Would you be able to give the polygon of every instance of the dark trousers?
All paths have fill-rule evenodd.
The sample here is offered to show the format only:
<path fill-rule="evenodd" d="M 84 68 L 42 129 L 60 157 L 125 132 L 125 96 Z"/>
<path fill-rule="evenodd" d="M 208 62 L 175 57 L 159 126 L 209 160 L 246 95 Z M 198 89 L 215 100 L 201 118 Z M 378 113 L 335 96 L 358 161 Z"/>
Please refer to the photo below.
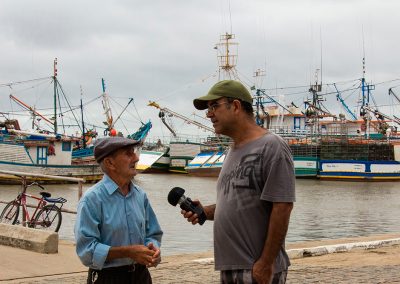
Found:
<path fill-rule="evenodd" d="M 152 284 L 152 280 L 149 272 L 147 268 L 143 265 L 135 264 L 137 265 L 133 265 L 118 267 L 107 268 L 100 270 L 96 270 L 89 268 L 87 282 L 87 284 L 148 284 Z"/>

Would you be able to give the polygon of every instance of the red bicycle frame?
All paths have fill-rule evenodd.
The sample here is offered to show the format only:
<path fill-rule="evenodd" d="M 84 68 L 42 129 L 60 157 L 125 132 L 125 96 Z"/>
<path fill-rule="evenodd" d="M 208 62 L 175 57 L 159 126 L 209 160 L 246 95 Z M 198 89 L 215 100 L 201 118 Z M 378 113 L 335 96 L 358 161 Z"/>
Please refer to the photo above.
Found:
<path fill-rule="evenodd" d="M 41 198 L 22 192 L 20 195 L 20 204 L 23 210 L 22 211 L 22 218 L 23 226 L 26 226 L 26 223 L 31 224 L 39 210 L 43 208 L 47 203 L 42 196 Z M 32 205 L 27 205 L 26 202 L 27 197 L 32 198 L 37 200 L 39 201 L 36 207 Z M 35 208 L 35 210 L 30 218 L 29 212 L 27 208 L 28 206 L 31 207 Z"/>

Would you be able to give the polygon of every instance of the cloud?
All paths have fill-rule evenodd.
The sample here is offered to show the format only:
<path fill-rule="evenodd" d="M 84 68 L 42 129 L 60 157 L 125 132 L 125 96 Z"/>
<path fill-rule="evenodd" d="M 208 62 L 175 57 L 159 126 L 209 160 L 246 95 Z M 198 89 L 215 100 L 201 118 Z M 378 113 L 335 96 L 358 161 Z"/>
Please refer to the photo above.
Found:
<path fill-rule="evenodd" d="M 368 82 L 382 82 L 400 77 L 400 63 L 397 55 L 399 20 L 396 14 L 400 5 L 395 1 L 303 1 L 210 1 L 106 1 L 17 1 L 5 0 L 0 3 L 0 52 L 1 56 L 0 83 L 30 79 L 52 75 L 54 57 L 58 58 L 59 79 L 72 104 L 77 105 L 81 97 L 80 85 L 84 92 L 84 101 L 88 101 L 102 94 L 101 77 L 106 79 L 107 91 L 120 105 L 115 104 L 116 115 L 132 96 L 142 120 L 152 119 L 154 127 L 151 133 L 155 136 L 168 133 L 159 120 L 157 110 L 147 106 L 148 100 L 156 100 L 163 106 L 190 117 L 194 111 L 192 100 L 199 95 L 203 95 L 216 80 L 217 60 L 215 46 L 221 34 L 233 31 L 238 43 L 238 69 L 242 78 L 250 84 L 254 84 L 254 70 L 261 68 L 267 72 L 261 87 L 269 89 L 278 88 L 274 93 L 288 95 L 287 101 L 293 100 L 300 104 L 307 95 L 307 87 L 302 88 L 298 95 L 289 95 L 294 91 L 278 89 L 289 86 L 306 86 L 313 82 L 316 69 L 322 69 L 322 78 L 324 83 L 356 80 L 362 76 L 362 59 L 365 53 Z M 30 104 L 41 104 L 44 109 L 52 104 L 52 88 L 37 88 L 19 93 L 15 86 L 14 91 Z M 87 106 L 92 123 L 101 125 L 103 117 L 100 100 Z M 378 102 L 384 104 L 387 100 L 387 89 L 395 83 L 377 84 L 375 93 Z M 0 91 L 0 101 L 3 111 L 11 109 L 8 97 L 12 90 L 2 87 Z M 185 133 L 200 133 L 196 129 L 176 119 L 174 124 Z M 126 115 L 127 127 L 131 132 L 139 126 L 139 121 L 130 115 Z M 338 110 L 336 99 L 332 95 L 330 104 Z M 130 106 L 129 111 L 136 114 L 134 107 Z"/>

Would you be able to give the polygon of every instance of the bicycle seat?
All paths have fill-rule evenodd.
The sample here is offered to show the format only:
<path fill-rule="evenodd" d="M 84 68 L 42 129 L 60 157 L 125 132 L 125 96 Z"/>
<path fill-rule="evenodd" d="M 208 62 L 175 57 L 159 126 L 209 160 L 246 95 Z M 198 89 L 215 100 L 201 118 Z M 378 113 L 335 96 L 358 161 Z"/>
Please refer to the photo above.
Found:
<path fill-rule="evenodd" d="M 64 203 L 68 201 L 66 199 L 61 197 L 57 198 L 52 198 L 44 197 L 44 200 L 51 203 Z"/>
<path fill-rule="evenodd" d="M 51 197 L 51 194 L 47 192 L 42 192 L 44 191 L 40 192 L 40 194 L 44 197 L 42 198 L 47 198 Z"/>

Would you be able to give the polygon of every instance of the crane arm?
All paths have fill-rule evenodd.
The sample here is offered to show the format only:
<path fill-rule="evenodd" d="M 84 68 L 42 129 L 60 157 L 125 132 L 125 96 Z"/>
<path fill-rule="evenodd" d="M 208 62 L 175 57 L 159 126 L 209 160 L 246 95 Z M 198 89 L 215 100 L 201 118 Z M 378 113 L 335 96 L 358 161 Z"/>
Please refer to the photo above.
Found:
<path fill-rule="evenodd" d="M 352 118 L 353 120 L 357 120 L 357 118 L 355 114 L 351 111 L 343 99 L 338 89 L 337 88 L 335 83 L 333 84 L 336 90 L 337 94 L 336 96 L 337 98 L 341 103 L 344 107 L 347 112 Z"/>
<path fill-rule="evenodd" d="M 281 107 L 289 113 L 292 114 L 292 112 L 287 108 L 281 104 L 273 98 L 271 96 L 267 95 L 265 91 L 260 89 L 257 89 L 256 94 L 257 92 L 257 96 L 261 97 L 265 97 L 269 99 L 273 102 Z"/>
<path fill-rule="evenodd" d="M 378 115 L 382 117 L 392 121 L 400 125 L 400 119 L 396 117 L 391 117 L 377 110 L 374 110 L 368 106 L 364 106 L 365 109 L 371 112 L 376 115 Z"/>
<path fill-rule="evenodd" d="M 152 102 L 150 101 L 148 105 L 148 106 L 152 106 L 159 109 L 164 112 L 169 114 L 173 116 L 181 119 L 185 121 L 186 123 L 195 125 L 196 126 L 207 131 L 209 131 L 213 133 L 215 132 L 213 128 L 209 127 L 198 122 L 180 114 L 173 111 L 167 108 L 160 107 L 156 102 Z"/>
<path fill-rule="evenodd" d="M 12 95 L 10 95 L 10 98 L 14 100 L 16 102 L 21 106 L 32 112 L 36 115 L 40 116 L 41 118 L 47 122 L 52 125 L 54 125 L 54 122 L 51 121 L 36 111 L 35 109 L 28 105 L 23 102 L 14 96 Z"/>
<path fill-rule="evenodd" d="M 177 137 L 176 133 L 175 132 L 171 126 L 166 122 L 165 118 L 165 114 L 161 109 L 159 115 L 159 116 L 161 119 L 163 123 L 171 133 L 172 133 L 173 137 Z"/>
<path fill-rule="evenodd" d="M 130 98 L 129 102 L 127 104 L 116 119 L 115 120 L 114 122 L 113 120 L 111 127 L 109 128 L 113 128 L 116 122 L 120 119 L 121 115 L 122 115 L 133 100 L 133 98 Z"/>

